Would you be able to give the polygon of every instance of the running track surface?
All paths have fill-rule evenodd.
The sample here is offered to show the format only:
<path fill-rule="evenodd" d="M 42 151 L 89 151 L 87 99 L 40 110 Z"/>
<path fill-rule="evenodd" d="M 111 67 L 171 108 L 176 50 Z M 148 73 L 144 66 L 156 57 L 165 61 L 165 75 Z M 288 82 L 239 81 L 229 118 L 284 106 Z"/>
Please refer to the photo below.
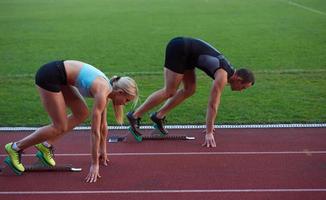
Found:
<path fill-rule="evenodd" d="M 83 172 L 33 172 L 18 176 L 14 175 L 5 169 L 0 176 L 0 199 L 22 200 L 63 199 L 135 199 L 147 200 L 151 199 L 179 199 L 183 200 L 196 199 L 225 199 L 229 200 L 276 199 L 316 200 L 326 199 L 326 128 L 285 128 L 283 129 L 219 129 L 215 137 L 217 144 L 217 148 L 205 148 L 200 146 L 203 141 L 203 135 L 200 130 L 170 130 L 170 134 L 186 134 L 190 136 L 196 136 L 196 140 L 190 141 L 144 141 L 138 144 L 129 135 L 126 142 L 114 143 L 108 143 L 108 150 L 111 162 L 109 166 L 100 168 L 101 179 L 97 183 L 89 184 L 82 182 L 89 171 L 90 157 L 90 133 L 86 131 L 77 131 L 66 135 L 56 145 L 56 163 L 69 163 L 83 168 Z M 8 142 L 17 140 L 31 133 L 29 132 L 8 133 L 0 132 L 0 160 L 5 159 L 4 144 Z M 35 162 L 35 148 L 28 148 L 23 156 L 24 164 Z M 110 135 L 120 135 L 127 134 L 125 130 L 110 131 Z M 144 132 L 149 135 L 149 129 Z"/>

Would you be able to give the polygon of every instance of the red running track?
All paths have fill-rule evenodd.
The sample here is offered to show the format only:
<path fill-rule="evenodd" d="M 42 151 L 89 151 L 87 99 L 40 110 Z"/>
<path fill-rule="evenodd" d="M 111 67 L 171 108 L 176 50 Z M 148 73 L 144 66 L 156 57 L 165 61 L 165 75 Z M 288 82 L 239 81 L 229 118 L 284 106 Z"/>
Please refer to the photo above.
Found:
<path fill-rule="evenodd" d="M 7 168 L 0 176 L 0 199 L 22 200 L 61 199 L 87 199 L 95 197 L 99 199 L 179 199 L 183 200 L 196 199 L 225 199 L 229 200 L 276 199 L 316 200 L 326 199 L 326 128 L 286 128 L 282 129 L 219 129 L 216 136 L 217 148 L 202 148 L 203 137 L 200 130 L 171 130 L 169 134 L 186 134 L 190 136 L 196 136 L 196 140 L 190 141 L 144 141 L 138 144 L 130 137 L 124 142 L 107 144 L 111 162 L 109 166 L 100 168 L 101 178 L 98 182 L 91 184 L 82 182 L 89 170 L 90 158 L 89 152 L 90 148 L 89 132 L 85 131 L 73 132 L 62 138 L 56 145 L 56 163 L 70 163 L 77 167 L 82 167 L 83 171 L 78 173 L 66 172 L 54 172 L 26 173 L 21 176 L 13 175 Z M 15 133 L 0 132 L 0 160 L 5 159 L 4 143 L 17 140 L 29 134 L 25 132 Z M 23 163 L 31 163 L 36 159 L 33 155 L 36 151 L 30 147 L 23 156 Z M 112 135 L 125 134 L 125 131 L 110 131 Z"/>

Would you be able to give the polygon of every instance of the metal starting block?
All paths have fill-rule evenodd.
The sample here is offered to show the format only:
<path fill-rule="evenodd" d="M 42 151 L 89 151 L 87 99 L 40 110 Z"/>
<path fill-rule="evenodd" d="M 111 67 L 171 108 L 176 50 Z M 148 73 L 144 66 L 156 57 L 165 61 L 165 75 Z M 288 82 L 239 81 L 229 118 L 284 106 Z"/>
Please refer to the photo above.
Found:
<path fill-rule="evenodd" d="M 183 135 L 168 135 L 164 136 L 156 135 L 145 135 L 141 138 L 144 140 L 193 140 L 196 138 L 194 137 Z"/>
<path fill-rule="evenodd" d="M 193 140 L 196 138 L 194 137 L 183 135 L 170 135 L 162 136 L 155 134 L 151 134 L 153 135 L 144 135 L 142 136 L 142 140 Z M 126 141 L 127 136 L 126 135 L 124 136 L 110 136 L 108 140 L 109 142 L 110 143 L 114 143 Z"/>
<path fill-rule="evenodd" d="M 21 175 L 26 172 L 78 172 L 82 171 L 82 168 L 78 168 L 74 167 L 70 164 L 58 164 L 52 167 L 52 166 L 45 165 L 42 161 L 38 160 L 39 161 L 31 165 L 25 165 L 25 170 L 26 171 L 22 172 L 18 170 L 13 166 L 9 157 L 7 156 L 4 161 L 7 165 L 10 170 L 12 171 L 17 175 Z M 0 171 L 3 171 L 4 168 L 0 169 Z"/>

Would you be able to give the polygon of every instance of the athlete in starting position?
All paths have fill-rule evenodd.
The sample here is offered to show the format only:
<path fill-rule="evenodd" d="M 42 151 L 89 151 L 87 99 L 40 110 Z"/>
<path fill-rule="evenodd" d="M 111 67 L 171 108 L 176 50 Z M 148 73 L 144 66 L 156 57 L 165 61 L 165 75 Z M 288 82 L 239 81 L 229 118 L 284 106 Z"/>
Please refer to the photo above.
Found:
<path fill-rule="evenodd" d="M 163 88 L 151 94 L 143 104 L 134 111 L 128 113 L 127 116 L 130 126 L 129 131 L 132 133 L 136 140 L 141 141 L 141 134 L 139 131 L 139 122 L 142 115 L 154 107 L 165 101 L 165 103 L 158 111 L 151 114 L 150 118 L 154 123 L 154 127 L 160 131 L 162 135 L 166 135 L 167 131 L 164 127 L 165 116 L 169 111 L 181 103 L 187 98 L 191 96 L 195 93 L 196 85 L 196 80 L 195 69 L 196 67 L 204 71 L 207 75 L 213 79 L 213 83 L 211 88 L 206 117 L 206 132 L 204 146 L 211 147 L 216 147 L 214 136 L 214 124 L 217 114 L 218 107 L 220 103 L 220 98 L 225 85 L 230 84 L 232 91 L 241 91 L 250 87 L 256 82 L 253 73 L 247 69 L 241 69 L 235 70 L 224 56 L 217 50 L 209 44 L 199 39 L 183 37 L 178 37 L 171 40 L 166 48 L 164 75 L 165 83 Z M 183 88 L 178 89 L 181 82 L 183 83 Z"/>
<path fill-rule="evenodd" d="M 118 123 L 122 124 L 123 120 L 123 106 L 130 101 L 138 101 L 138 89 L 134 80 L 128 77 L 113 77 L 110 81 L 101 71 L 90 65 L 79 61 L 67 60 L 65 61 L 56 61 L 46 64 L 39 69 L 36 75 L 35 80 L 41 99 L 45 109 L 52 121 L 51 125 L 43 126 L 30 135 L 16 142 L 9 143 L 5 145 L 5 149 L 9 156 L 11 165 L 21 173 L 25 170 L 24 166 L 21 162 L 21 151 L 34 145 L 40 154 L 43 161 L 51 166 L 55 166 L 55 161 L 53 158 L 53 143 L 65 134 L 84 121 L 89 116 L 89 111 L 84 99 L 82 96 L 94 98 L 94 103 L 91 114 L 91 153 L 92 157 L 90 169 L 85 182 L 95 182 L 100 177 L 99 170 L 99 163 L 107 165 L 108 160 L 106 148 L 106 141 L 108 132 L 107 123 L 107 104 L 112 101 L 116 119 Z M 66 111 L 66 107 L 71 109 L 72 114 L 67 115 Z"/>

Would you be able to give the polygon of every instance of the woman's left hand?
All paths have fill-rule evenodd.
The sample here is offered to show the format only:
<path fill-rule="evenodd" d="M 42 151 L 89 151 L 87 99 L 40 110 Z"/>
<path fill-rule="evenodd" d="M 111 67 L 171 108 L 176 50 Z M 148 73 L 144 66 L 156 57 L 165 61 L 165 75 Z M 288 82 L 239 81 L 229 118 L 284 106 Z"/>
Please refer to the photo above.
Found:
<path fill-rule="evenodd" d="M 99 165 L 97 164 L 92 164 L 90 168 L 89 172 L 86 178 L 85 179 L 86 182 L 88 183 L 92 183 L 97 181 L 97 178 L 101 178 L 100 174 L 99 173 Z"/>
<path fill-rule="evenodd" d="M 202 145 L 202 146 L 211 147 L 216 147 L 216 145 L 214 137 L 214 133 L 207 133 L 209 134 L 205 134 L 205 141 Z"/>

